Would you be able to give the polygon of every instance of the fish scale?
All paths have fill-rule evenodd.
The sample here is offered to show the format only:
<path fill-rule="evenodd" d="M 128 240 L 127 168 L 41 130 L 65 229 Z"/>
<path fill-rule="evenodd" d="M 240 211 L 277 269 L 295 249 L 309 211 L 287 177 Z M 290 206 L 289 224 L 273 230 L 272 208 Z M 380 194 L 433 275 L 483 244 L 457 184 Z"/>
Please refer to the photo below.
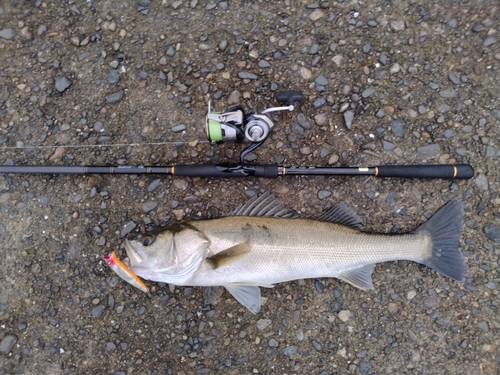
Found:
<path fill-rule="evenodd" d="M 191 285 L 203 286 L 222 285 L 228 282 L 243 282 L 258 285 L 268 285 L 297 279 L 323 277 L 337 277 L 345 271 L 365 265 L 402 259 L 416 261 L 423 259 L 430 251 L 429 238 L 421 234 L 410 234 L 390 236 L 362 233 L 345 226 L 308 219 L 291 219 L 248 217 L 228 217 L 212 220 L 201 220 L 190 224 L 207 235 L 210 242 L 209 251 L 214 254 L 241 243 L 249 243 L 251 249 L 248 255 L 223 268 L 215 269 L 204 263 L 190 281 Z M 249 225 L 253 229 L 245 230 Z"/>

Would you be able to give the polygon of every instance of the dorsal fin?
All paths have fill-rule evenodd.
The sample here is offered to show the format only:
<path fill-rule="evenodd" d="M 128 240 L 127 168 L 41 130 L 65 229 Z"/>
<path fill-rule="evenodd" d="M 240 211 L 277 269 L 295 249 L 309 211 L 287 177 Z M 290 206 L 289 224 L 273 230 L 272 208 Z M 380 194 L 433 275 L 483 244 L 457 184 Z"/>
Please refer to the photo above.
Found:
<path fill-rule="evenodd" d="M 346 203 L 342 202 L 330 208 L 325 210 L 319 215 L 313 218 L 322 221 L 326 221 L 334 223 L 348 226 L 355 229 L 362 230 L 363 226 L 360 218 Z"/>
<path fill-rule="evenodd" d="M 297 215 L 291 210 L 283 208 L 280 203 L 278 198 L 277 198 L 267 190 L 265 193 L 259 196 L 256 195 L 249 200 L 245 205 L 237 207 L 235 211 L 230 216 L 256 216 L 277 217 L 281 217 L 285 218 L 290 217 L 296 217 Z"/>

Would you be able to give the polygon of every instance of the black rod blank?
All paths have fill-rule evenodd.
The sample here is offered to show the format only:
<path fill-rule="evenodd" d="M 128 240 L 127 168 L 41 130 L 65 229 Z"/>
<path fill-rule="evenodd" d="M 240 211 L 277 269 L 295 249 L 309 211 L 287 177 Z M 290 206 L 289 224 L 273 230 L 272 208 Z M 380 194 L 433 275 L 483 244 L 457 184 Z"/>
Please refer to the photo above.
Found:
<path fill-rule="evenodd" d="M 30 166 L 0 165 L 0 173 L 23 174 L 163 174 L 179 176 L 200 177 L 220 177 L 224 178 L 239 177 L 254 177 L 275 178 L 286 175 L 322 175 L 326 176 L 335 175 L 369 175 L 377 177 L 459 179 L 471 179 L 474 175 L 474 170 L 470 164 L 444 165 L 408 165 L 364 167 L 285 167 L 274 164 L 263 165 L 237 164 L 194 164 L 196 165 L 152 166 L 119 166 L 115 167 L 105 166 L 65 166 L 61 165 L 49 166 L 38 165 Z"/>

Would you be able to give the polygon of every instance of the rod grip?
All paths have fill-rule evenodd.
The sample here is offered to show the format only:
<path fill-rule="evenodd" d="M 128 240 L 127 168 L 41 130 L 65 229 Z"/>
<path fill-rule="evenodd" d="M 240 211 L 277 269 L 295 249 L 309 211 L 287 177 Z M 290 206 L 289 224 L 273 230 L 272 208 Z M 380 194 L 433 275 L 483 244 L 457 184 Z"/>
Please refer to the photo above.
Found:
<path fill-rule="evenodd" d="M 272 178 L 277 178 L 279 174 L 279 168 L 277 164 L 266 164 L 262 165 L 255 165 L 255 170 L 254 175 L 255 177 Z"/>
<path fill-rule="evenodd" d="M 474 175 L 474 170 L 470 164 L 462 164 L 454 165 L 448 164 L 450 165 L 413 165 L 391 166 L 377 166 L 378 173 L 376 173 L 376 177 L 388 177 L 411 178 L 429 178 L 452 179 L 471 179 Z"/>

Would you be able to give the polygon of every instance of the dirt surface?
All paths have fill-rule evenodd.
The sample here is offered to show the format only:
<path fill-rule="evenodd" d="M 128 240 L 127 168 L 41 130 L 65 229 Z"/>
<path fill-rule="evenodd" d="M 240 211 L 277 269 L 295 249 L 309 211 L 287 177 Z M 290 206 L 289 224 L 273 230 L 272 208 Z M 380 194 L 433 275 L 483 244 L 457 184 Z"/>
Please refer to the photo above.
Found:
<path fill-rule="evenodd" d="M 249 157 L 256 162 L 301 166 L 362 166 L 396 164 L 471 163 L 476 172 L 473 180 L 427 180 L 363 177 L 288 177 L 276 179 L 212 179 L 141 175 L 0 175 L 0 374 L 397 374 L 500 374 L 499 258 L 500 252 L 499 180 L 500 140 L 500 6 L 496 0 L 390 1 L 227 1 L 21 1 L 0 1 L 0 165 L 164 165 L 237 161 L 243 144 L 212 145 L 205 140 L 204 127 L 207 101 L 219 111 L 237 103 L 257 111 L 277 104 L 275 94 L 288 89 L 303 91 L 305 99 L 294 112 L 276 115 L 272 136 Z M 455 282 L 417 264 L 403 261 L 377 265 L 373 277 L 375 290 L 364 293 L 336 279 L 300 280 L 261 290 L 265 301 L 260 312 L 254 316 L 225 292 L 216 306 L 205 306 L 201 288 L 175 287 L 147 281 L 151 295 L 142 293 L 115 276 L 101 256 L 114 250 L 123 258 L 123 234 L 179 221 L 227 215 L 240 203 L 268 189 L 279 196 L 284 206 L 305 215 L 315 215 L 328 206 L 344 200 L 359 214 L 368 230 L 386 233 L 412 231 L 450 200 L 462 200 L 466 208 L 461 245 L 471 271 L 466 283 Z"/>

